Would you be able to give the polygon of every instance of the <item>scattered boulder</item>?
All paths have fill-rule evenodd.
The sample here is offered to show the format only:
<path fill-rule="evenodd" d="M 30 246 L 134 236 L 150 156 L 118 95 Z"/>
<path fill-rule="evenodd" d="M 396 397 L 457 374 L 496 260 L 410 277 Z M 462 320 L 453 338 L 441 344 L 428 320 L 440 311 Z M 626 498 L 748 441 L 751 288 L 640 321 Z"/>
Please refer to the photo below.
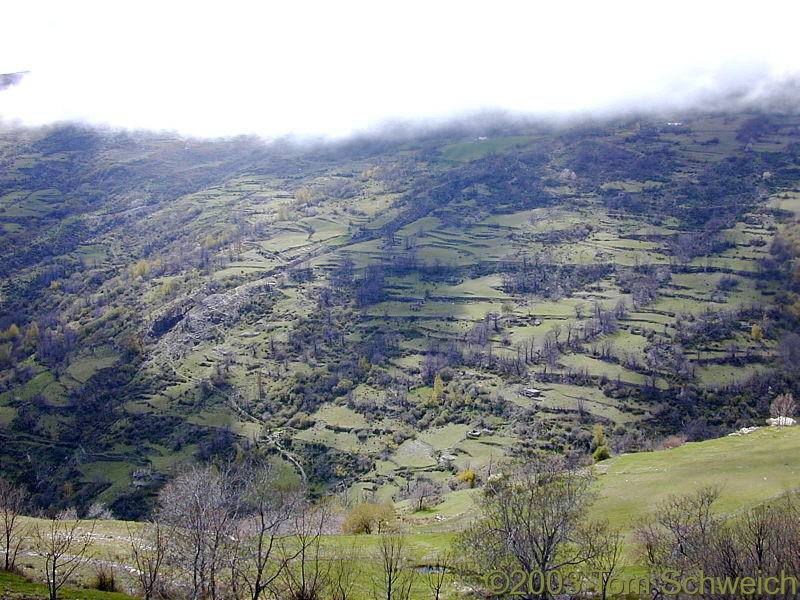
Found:
<path fill-rule="evenodd" d="M 753 426 L 755 427 L 744 427 L 735 432 L 728 434 L 729 437 L 734 437 L 738 436 L 747 435 L 755 431 L 760 428 Z"/>
<path fill-rule="evenodd" d="M 792 426 L 796 425 L 796 421 L 794 418 L 783 416 L 779 416 L 779 417 L 767 419 L 767 424 L 770 426 Z"/>

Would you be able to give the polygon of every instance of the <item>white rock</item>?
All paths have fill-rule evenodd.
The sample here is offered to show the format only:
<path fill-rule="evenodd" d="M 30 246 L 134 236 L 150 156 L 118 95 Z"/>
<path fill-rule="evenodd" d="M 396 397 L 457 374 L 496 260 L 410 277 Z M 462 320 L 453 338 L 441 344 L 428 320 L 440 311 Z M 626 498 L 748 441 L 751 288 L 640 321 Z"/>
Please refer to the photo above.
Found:
<path fill-rule="evenodd" d="M 767 419 L 767 424 L 771 426 L 792 426 L 796 425 L 796 420 L 790 417 L 780 416 L 781 417 Z"/>
<path fill-rule="evenodd" d="M 738 436 L 747 435 L 758 429 L 758 427 L 744 427 L 735 432 L 728 434 L 729 437 L 733 437 Z"/>

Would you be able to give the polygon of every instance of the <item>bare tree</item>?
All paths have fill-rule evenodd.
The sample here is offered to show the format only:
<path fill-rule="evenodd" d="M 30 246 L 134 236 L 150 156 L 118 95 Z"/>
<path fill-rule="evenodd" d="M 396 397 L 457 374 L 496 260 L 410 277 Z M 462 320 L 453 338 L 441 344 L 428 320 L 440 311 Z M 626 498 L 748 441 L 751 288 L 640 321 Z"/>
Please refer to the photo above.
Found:
<path fill-rule="evenodd" d="M 174 542 L 175 558 L 191 575 L 190 596 L 192 600 L 216 600 L 230 549 L 230 536 L 234 529 L 238 498 L 233 487 L 233 479 L 230 472 L 212 467 L 194 467 L 178 475 L 162 489 L 159 498 L 159 520 L 175 528 Z"/>
<path fill-rule="evenodd" d="M 776 397 L 772 402 L 770 408 L 771 417 L 777 418 L 778 417 L 792 417 L 796 411 L 796 403 L 792 394 L 788 393 L 786 394 L 782 394 Z"/>
<path fill-rule="evenodd" d="M 32 538 L 34 551 L 44 560 L 44 570 L 50 600 L 56 600 L 58 591 L 67 581 L 76 570 L 91 559 L 89 549 L 96 521 L 92 521 L 89 530 L 85 529 L 84 523 L 81 519 L 65 520 L 54 517 L 44 523 L 33 527 Z"/>
<path fill-rule="evenodd" d="M 663 588 L 663 574 L 672 571 L 682 578 L 702 561 L 712 542 L 712 534 L 718 524 L 711 513 L 711 507 L 719 495 L 719 490 L 712 487 L 704 488 L 689 496 L 671 496 L 659 508 L 657 512 L 642 521 L 637 527 L 636 536 L 657 590 Z"/>
<path fill-rule="evenodd" d="M 354 587 L 355 581 L 360 572 L 357 561 L 357 547 L 355 539 L 352 539 L 347 547 L 340 546 L 337 548 L 336 557 L 331 563 L 329 575 L 329 583 L 328 590 L 331 600 L 351 600 L 354 596 Z"/>
<path fill-rule="evenodd" d="M 794 332 L 787 332 L 782 336 L 778 346 L 778 351 L 781 358 L 781 365 L 788 374 L 795 376 L 800 372 L 800 335 Z"/>
<path fill-rule="evenodd" d="M 606 521 L 593 523 L 593 537 L 598 541 L 596 545 L 597 553 L 586 561 L 586 567 L 591 579 L 598 584 L 601 600 L 606 600 L 610 583 L 624 566 L 624 552 L 623 537 L 619 530 L 611 529 Z"/>
<path fill-rule="evenodd" d="M 797 509 L 792 502 L 792 494 L 728 518 L 710 516 L 710 508 L 718 495 L 714 488 L 706 488 L 692 495 L 671 498 L 637 529 L 637 535 L 648 566 L 655 577 L 650 592 L 662 595 L 667 590 L 659 574 L 672 571 L 670 587 L 674 587 L 674 581 L 686 583 L 692 576 L 696 582 L 700 574 L 712 574 L 716 576 L 704 579 L 704 598 L 717 599 L 737 597 L 797 598 L 797 585 L 795 578 L 788 578 L 791 585 L 784 587 L 783 573 L 797 573 L 800 563 L 796 548 L 800 542 L 800 522 Z M 764 596 L 736 595 L 736 590 L 725 586 L 754 574 L 766 580 L 781 581 L 780 592 L 776 586 Z"/>
<path fill-rule="evenodd" d="M 562 332 L 562 328 L 560 324 L 556 324 L 556 325 L 552 327 L 549 333 L 552 337 L 554 341 L 556 348 L 559 349 L 561 345 L 560 342 L 560 337 Z"/>
<path fill-rule="evenodd" d="M 436 556 L 435 561 L 425 581 L 427 586 L 431 592 L 433 600 L 440 600 L 446 579 L 449 573 L 452 560 L 452 556 L 450 552 L 446 552 Z"/>
<path fill-rule="evenodd" d="M 279 485 L 277 468 L 273 462 L 267 461 L 260 464 L 251 464 L 246 467 L 241 478 L 243 482 L 241 516 L 235 537 L 239 541 L 236 554 L 237 560 L 232 564 L 235 578 L 242 581 L 250 600 L 260 600 L 264 594 L 279 578 L 290 556 L 281 552 L 281 541 L 288 533 L 288 524 L 305 502 L 305 490 L 301 488 L 287 488 Z"/>
<path fill-rule="evenodd" d="M 586 307 L 585 303 L 581 302 L 579 302 L 574 307 L 576 319 L 580 320 L 584 318 L 583 317 L 584 311 Z"/>
<path fill-rule="evenodd" d="M 551 370 L 556 368 L 560 357 L 560 353 L 558 346 L 551 332 L 545 336 L 541 353 L 547 365 L 551 368 Z"/>
<path fill-rule="evenodd" d="M 143 530 L 137 531 L 128 526 L 128 535 L 135 571 L 134 575 L 144 600 L 149 600 L 164 596 L 166 561 L 175 532 L 173 528 L 157 521 L 143 525 Z"/>
<path fill-rule="evenodd" d="M 331 564 L 323 558 L 321 538 L 329 516 L 328 504 L 323 503 L 313 506 L 305 501 L 295 513 L 290 523 L 290 530 L 293 535 L 281 539 L 281 562 L 287 566 L 283 571 L 283 587 L 288 598 L 292 600 L 316 600 L 322 597 L 324 590 L 330 586 Z"/>
<path fill-rule="evenodd" d="M 2 548 L 4 555 L 4 571 L 14 570 L 16 558 L 23 541 L 26 536 L 26 528 L 19 519 L 25 509 L 28 502 L 28 495 L 22 486 L 17 486 L 0 477 L 0 534 L 2 534 Z"/>
<path fill-rule="evenodd" d="M 414 578 L 414 572 L 404 568 L 407 561 L 407 547 L 405 535 L 399 532 L 381 533 L 376 557 L 379 564 L 380 574 L 375 576 L 373 580 L 373 595 L 376 600 L 409 600 Z"/>
<path fill-rule="evenodd" d="M 440 490 L 436 483 L 427 477 L 419 476 L 409 488 L 405 496 L 413 500 L 417 511 L 421 510 L 425 507 L 436 503 L 439 496 Z"/>
<path fill-rule="evenodd" d="M 597 554 L 599 542 L 591 526 L 585 522 L 586 511 L 595 498 L 590 488 L 593 478 L 590 472 L 569 463 L 564 457 L 554 454 L 543 454 L 509 466 L 504 474 L 487 485 L 481 505 L 481 515 L 462 536 L 460 545 L 466 558 L 467 566 L 474 565 L 474 571 L 484 573 L 488 570 L 522 570 L 526 572 L 546 574 L 564 567 L 580 566 Z M 549 598 L 545 585 L 534 582 L 533 589 L 541 589 L 541 593 L 530 593 L 528 597 Z"/>

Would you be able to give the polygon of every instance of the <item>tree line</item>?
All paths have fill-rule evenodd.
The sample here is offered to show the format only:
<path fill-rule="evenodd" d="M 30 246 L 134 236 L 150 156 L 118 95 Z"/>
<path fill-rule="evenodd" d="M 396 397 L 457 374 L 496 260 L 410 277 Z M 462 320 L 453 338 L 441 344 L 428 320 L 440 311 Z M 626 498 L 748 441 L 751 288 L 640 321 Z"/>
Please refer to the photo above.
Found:
<path fill-rule="evenodd" d="M 793 493 L 725 518 L 713 512 L 720 490 L 705 487 L 692 494 L 671 496 L 633 526 L 632 542 L 625 547 L 622 533 L 606 521 L 589 518 L 596 496 L 594 471 L 559 453 L 533 452 L 500 465 L 485 481 L 474 518 L 455 539 L 451 549 L 427 556 L 423 569 L 411 560 L 410 545 L 391 504 L 362 503 L 352 510 L 343 524 L 335 520 L 330 497 L 313 503 L 304 485 L 283 475 L 280 464 L 266 457 L 246 457 L 235 464 L 192 466 L 178 473 L 162 490 L 150 521 L 127 524 L 127 569 L 138 593 L 146 600 L 163 599 L 211 600 L 344 600 L 364 596 L 388 600 L 406 600 L 423 597 L 441 600 L 456 580 L 476 595 L 543 600 L 554 598 L 605 598 L 615 594 L 614 585 L 629 566 L 637 564 L 647 572 L 636 580 L 646 597 L 660 598 L 672 593 L 669 585 L 688 586 L 707 576 L 703 599 L 767 597 L 719 588 L 727 582 L 794 576 L 800 567 L 796 550 L 800 541 L 800 517 Z M 94 555 L 95 519 L 110 517 L 96 510 L 82 519 L 73 512 L 35 521 L 23 517 L 27 494 L 20 488 L 0 479 L 0 543 L 6 571 L 14 571 L 22 550 L 38 556 L 51 600 L 80 571 L 96 565 L 96 587 L 109 591 L 120 589 L 114 577 Z M 768 597 L 796 598 L 796 581 Z M 410 495 L 422 507 L 429 490 L 420 489 Z M 599 452 L 607 442 L 599 429 L 593 443 Z M 353 537 L 332 538 L 341 528 Z M 371 549 L 356 540 L 372 538 Z"/>
<path fill-rule="evenodd" d="M 361 504 L 352 509 L 343 527 L 349 532 L 378 535 L 374 549 L 331 542 L 325 535 L 342 529 L 332 512 L 330 497 L 314 502 L 304 484 L 286 476 L 282 464 L 268 457 L 246 458 L 237 464 L 196 465 L 180 472 L 163 487 L 149 521 L 126 523 L 126 558 L 113 569 L 95 547 L 97 518 L 111 518 L 111 514 L 94 511 L 80 518 L 74 509 L 35 521 L 23 516 L 30 507 L 25 489 L 0 479 L 0 547 L 4 562 L 0 564 L 5 571 L 17 571 L 22 553 L 38 557 L 40 575 L 46 584 L 50 600 L 56 600 L 63 587 L 73 582 L 78 573 L 95 570 L 92 586 L 105 591 L 120 591 L 122 585 L 116 573 L 128 571 L 131 581 L 126 582 L 145 600 L 166 599 L 203 600 L 346 600 L 356 597 L 356 579 L 375 599 L 402 600 L 410 598 L 412 585 L 436 585 L 438 600 L 443 582 L 440 572 L 426 579 L 410 568 L 407 539 L 397 527 L 396 513 L 391 505 Z"/>

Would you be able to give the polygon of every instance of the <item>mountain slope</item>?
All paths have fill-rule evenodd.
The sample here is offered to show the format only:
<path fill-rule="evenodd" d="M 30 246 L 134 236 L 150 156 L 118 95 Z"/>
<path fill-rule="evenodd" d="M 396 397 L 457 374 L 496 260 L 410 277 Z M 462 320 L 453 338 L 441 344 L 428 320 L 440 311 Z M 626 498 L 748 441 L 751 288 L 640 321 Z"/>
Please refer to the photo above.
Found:
<path fill-rule="evenodd" d="M 122 516 L 142 515 L 154 490 L 183 461 L 235 455 L 259 444 L 279 453 L 318 488 L 345 488 L 382 499 L 399 499 L 419 474 L 448 489 L 456 472 L 472 468 L 480 478 L 497 459 L 536 447 L 588 454 L 593 423 L 603 423 L 616 450 L 644 448 L 648 437 L 681 431 L 698 440 L 764 418 L 771 397 L 797 386 L 793 348 L 797 284 L 793 227 L 798 196 L 798 117 L 742 114 L 687 117 L 684 121 L 643 119 L 558 130 L 534 125 L 488 126 L 481 134 L 449 129 L 410 139 L 358 139 L 336 145 L 303 147 L 245 139 L 212 142 L 68 127 L 5 132 L 0 140 L 0 258 L 0 383 L 0 459 L 3 470 L 28 483 L 42 505 L 84 503 L 99 497 Z"/>

